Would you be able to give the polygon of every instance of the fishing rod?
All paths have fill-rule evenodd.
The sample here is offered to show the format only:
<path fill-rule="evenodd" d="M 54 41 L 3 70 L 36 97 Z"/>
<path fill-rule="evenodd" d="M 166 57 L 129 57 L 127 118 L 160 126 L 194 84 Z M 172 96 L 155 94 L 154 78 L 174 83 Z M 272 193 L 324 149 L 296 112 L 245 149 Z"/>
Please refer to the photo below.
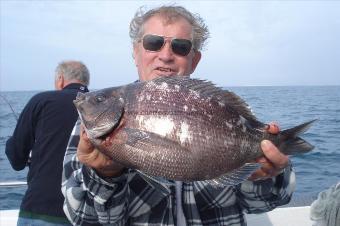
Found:
<path fill-rule="evenodd" d="M 23 181 L 0 181 L 0 188 L 5 187 L 16 187 L 27 186 L 27 182 Z M 0 95 L 0 96 L 4 101 L 10 108 L 12 112 L 14 117 L 15 117 L 16 121 L 18 121 L 18 117 L 14 110 L 14 109 L 8 100 L 1 94 Z"/>
<path fill-rule="evenodd" d="M 14 117 L 15 117 L 16 121 L 18 121 L 18 117 L 13 108 L 9 101 L 1 94 L 0 95 L 0 96 L 10 108 L 12 112 Z"/>
<path fill-rule="evenodd" d="M 5 98 L 1 93 L 0 96 L 10 108 L 12 112 L 14 117 L 15 117 L 16 121 L 18 121 L 18 117 L 14 110 L 14 109 L 10 103 L 7 99 L 8 98 Z M 27 162 L 27 166 L 29 166 L 31 161 L 32 152 L 30 152 L 29 157 Z M 0 182 L 0 186 L 2 186 L 2 182 Z"/>

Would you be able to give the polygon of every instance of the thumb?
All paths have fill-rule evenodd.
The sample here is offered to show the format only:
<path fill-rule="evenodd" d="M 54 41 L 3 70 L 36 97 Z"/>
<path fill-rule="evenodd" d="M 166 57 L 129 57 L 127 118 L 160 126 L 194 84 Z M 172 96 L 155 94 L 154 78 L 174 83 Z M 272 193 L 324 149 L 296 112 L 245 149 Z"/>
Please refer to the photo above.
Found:
<path fill-rule="evenodd" d="M 80 137 L 77 150 L 78 154 L 88 154 L 92 152 L 94 148 L 94 146 L 90 141 L 83 127 L 84 126 L 81 126 L 80 131 Z"/>
<path fill-rule="evenodd" d="M 277 168 L 284 168 L 288 163 L 288 156 L 287 156 L 280 152 L 278 148 L 271 142 L 268 140 L 264 140 L 261 142 L 261 146 L 264 156 Z"/>

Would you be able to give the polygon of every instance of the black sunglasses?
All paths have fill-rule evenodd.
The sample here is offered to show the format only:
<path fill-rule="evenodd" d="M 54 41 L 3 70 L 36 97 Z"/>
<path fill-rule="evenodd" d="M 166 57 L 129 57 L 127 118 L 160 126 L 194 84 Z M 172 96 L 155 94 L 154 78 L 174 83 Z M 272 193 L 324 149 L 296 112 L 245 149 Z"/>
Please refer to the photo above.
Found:
<path fill-rule="evenodd" d="M 165 45 L 166 39 L 171 39 L 171 43 L 170 41 L 172 51 L 176 54 L 181 55 L 179 56 L 184 56 L 188 55 L 192 48 L 192 43 L 190 40 L 167 37 L 152 34 L 148 34 L 143 36 L 142 41 L 143 46 L 145 50 L 152 51 L 156 52 L 161 50 L 164 45 Z"/>

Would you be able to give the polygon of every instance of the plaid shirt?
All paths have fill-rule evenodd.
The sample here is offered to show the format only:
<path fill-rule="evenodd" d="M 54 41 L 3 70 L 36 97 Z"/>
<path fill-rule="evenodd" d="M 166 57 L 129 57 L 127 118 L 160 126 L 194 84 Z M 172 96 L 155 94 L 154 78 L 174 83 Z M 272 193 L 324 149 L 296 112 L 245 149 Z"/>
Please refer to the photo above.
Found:
<path fill-rule="evenodd" d="M 65 197 L 64 210 L 68 218 L 73 225 L 84 225 L 88 224 L 109 225 L 176 225 L 176 201 L 175 186 L 168 186 L 168 191 L 161 191 L 148 183 L 137 173 L 133 170 L 128 170 L 119 177 L 108 180 L 103 180 L 91 169 L 80 163 L 75 155 L 79 139 L 79 120 L 73 130 L 64 159 L 64 168 L 62 182 L 62 192 Z M 182 190 L 182 205 L 187 225 L 246 225 L 245 213 L 260 213 L 269 211 L 278 206 L 289 203 L 295 184 L 294 180 L 289 180 L 295 176 L 290 166 L 284 172 L 275 178 L 254 182 L 248 181 L 236 186 L 229 186 L 221 188 L 215 188 L 203 182 L 197 182 L 183 183 Z"/>

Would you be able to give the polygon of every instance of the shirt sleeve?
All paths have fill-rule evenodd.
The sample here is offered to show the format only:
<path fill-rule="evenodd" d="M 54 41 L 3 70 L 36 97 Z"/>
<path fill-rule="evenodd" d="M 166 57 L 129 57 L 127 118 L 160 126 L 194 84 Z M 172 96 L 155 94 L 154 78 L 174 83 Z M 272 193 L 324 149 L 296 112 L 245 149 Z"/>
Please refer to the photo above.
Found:
<path fill-rule="evenodd" d="M 29 157 L 30 152 L 34 146 L 35 140 L 35 129 L 39 114 L 39 106 L 37 103 L 36 98 L 33 97 L 26 105 L 21 113 L 12 136 L 7 140 L 6 144 L 6 148 L 5 152 L 11 165 L 13 169 L 18 171 L 23 169 L 26 167 Z"/>
<path fill-rule="evenodd" d="M 127 178 L 127 174 L 124 174 L 119 177 L 110 179 L 110 182 L 104 180 L 97 175 L 94 170 L 91 169 L 80 163 L 76 155 L 76 152 L 79 140 L 80 125 L 80 121 L 78 120 L 72 132 L 66 151 L 64 159 L 64 165 L 62 179 L 62 192 L 65 198 L 63 209 L 68 218 L 73 225 L 100 224 L 106 224 L 125 225 L 125 212 L 127 211 L 128 201 L 127 197 L 128 187 L 126 182 Z"/>
<path fill-rule="evenodd" d="M 290 163 L 282 173 L 274 178 L 270 178 L 266 180 L 252 181 L 247 181 L 237 186 L 236 193 L 238 200 L 239 205 L 244 209 L 246 213 L 260 213 L 269 211 L 275 208 L 275 207 L 287 204 L 291 199 L 293 193 L 295 189 L 295 173 Z"/>

